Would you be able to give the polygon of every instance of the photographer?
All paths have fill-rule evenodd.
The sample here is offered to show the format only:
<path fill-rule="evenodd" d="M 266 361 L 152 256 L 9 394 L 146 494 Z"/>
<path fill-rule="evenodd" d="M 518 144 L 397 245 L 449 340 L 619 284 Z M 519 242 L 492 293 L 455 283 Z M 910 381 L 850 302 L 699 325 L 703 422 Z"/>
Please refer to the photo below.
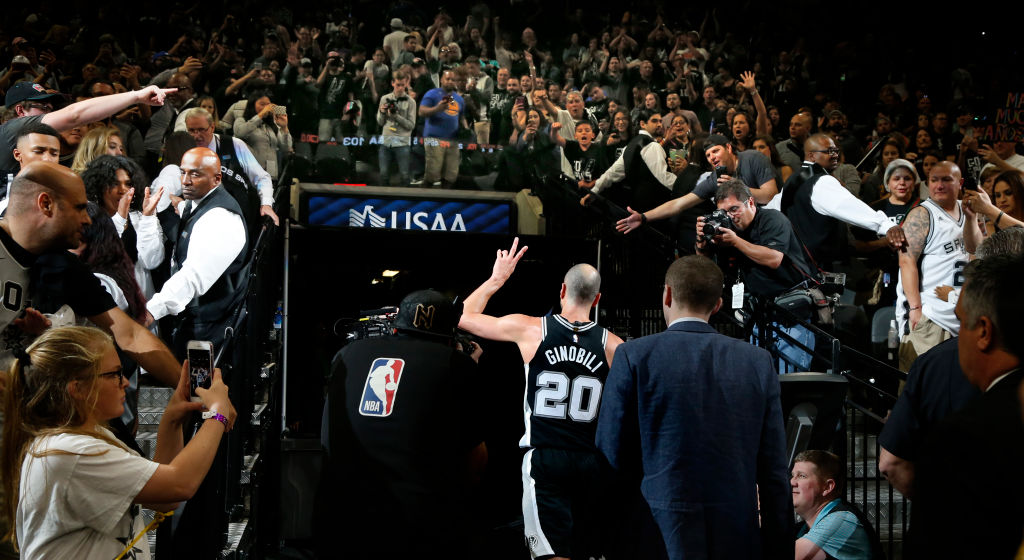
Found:
<path fill-rule="evenodd" d="M 723 265 L 735 256 L 738 266 L 737 285 L 744 287 L 746 292 L 755 296 L 751 302 L 755 306 L 766 303 L 815 277 L 817 272 L 807 263 L 801 246 L 788 219 L 779 211 L 757 206 L 749 188 L 737 179 L 729 179 L 719 185 L 715 198 L 718 211 L 710 216 L 698 217 L 696 250 L 705 256 L 716 255 Z M 812 355 L 801 349 L 793 346 L 787 341 L 781 340 L 776 342 L 780 353 L 789 357 L 799 372 L 810 367 Z M 806 346 L 814 347 L 814 334 L 798 324 L 780 327 Z M 715 227 L 706 231 L 706 224 Z"/>
<path fill-rule="evenodd" d="M 474 360 L 479 358 L 481 347 L 471 342 L 472 356 L 456 348 L 455 329 L 462 313 L 461 307 L 435 290 L 420 290 L 403 298 L 393 325 L 397 335 L 365 338 L 347 345 L 333 360 L 322 434 L 329 457 L 323 478 L 322 506 L 331 508 L 331 515 L 317 516 L 325 522 L 314 530 L 320 543 L 327 548 L 341 537 L 353 545 L 347 551 L 351 558 L 392 558 L 435 557 L 437 549 L 436 535 L 444 534 L 458 544 L 467 538 L 474 513 L 467 498 L 469 489 L 487 461 L 481 421 L 487 400 L 466 392 L 482 386 Z M 449 547 L 454 558 L 462 557 L 455 547 Z"/>
<path fill-rule="evenodd" d="M 808 264 L 790 222 L 780 211 L 757 207 L 749 188 L 737 179 L 729 179 L 719 185 L 715 198 L 717 207 L 728 217 L 709 240 L 703 229 L 709 218 L 704 215 L 697 220 L 697 251 L 707 256 L 728 248 L 740 253 L 739 266 L 741 279 L 749 293 L 766 296 L 777 296 L 817 273 Z"/>
<path fill-rule="evenodd" d="M 410 181 L 410 136 L 416 122 L 416 103 L 408 94 L 410 76 L 407 69 L 400 69 L 393 73 L 392 82 L 393 92 L 385 95 L 380 99 L 377 121 L 382 128 L 382 137 L 379 152 L 380 183 L 386 185 L 390 184 L 390 165 L 392 160 L 397 162 L 401 186 L 408 186 Z"/>
<path fill-rule="evenodd" d="M 441 186 L 442 177 L 448 187 L 455 183 L 458 176 L 460 161 L 458 135 L 459 131 L 469 129 L 464 115 L 466 101 L 455 91 L 456 83 L 456 73 L 452 70 L 444 70 L 440 81 L 441 87 L 432 89 L 424 94 L 418 110 L 419 116 L 424 118 L 425 153 L 426 151 L 425 172 L 422 183 L 426 186 Z"/>

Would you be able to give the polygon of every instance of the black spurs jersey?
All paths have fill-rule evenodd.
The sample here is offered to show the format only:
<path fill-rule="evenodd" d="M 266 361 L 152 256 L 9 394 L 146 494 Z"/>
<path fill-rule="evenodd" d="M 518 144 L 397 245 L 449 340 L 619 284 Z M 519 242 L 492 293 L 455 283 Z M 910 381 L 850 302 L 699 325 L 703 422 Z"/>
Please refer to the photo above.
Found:
<path fill-rule="evenodd" d="M 519 446 L 526 448 L 553 448 L 596 451 L 594 440 L 602 391 L 609 369 L 605 353 L 608 331 L 594 323 L 571 323 L 560 315 L 548 314 L 542 318 L 542 339 L 533 359 L 525 365 L 526 385 L 524 400 L 525 431 Z"/>

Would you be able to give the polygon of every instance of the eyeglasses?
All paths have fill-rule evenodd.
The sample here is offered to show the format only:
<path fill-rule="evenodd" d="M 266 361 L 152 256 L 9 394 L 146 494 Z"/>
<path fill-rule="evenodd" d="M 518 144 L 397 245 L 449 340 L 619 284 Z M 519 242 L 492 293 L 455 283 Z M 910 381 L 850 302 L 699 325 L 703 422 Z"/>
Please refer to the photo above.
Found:
<path fill-rule="evenodd" d="M 37 109 L 49 112 L 53 112 L 53 106 L 47 103 L 27 102 L 23 105 L 27 110 Z"/>
<path fill-rule="evenodd" d="M 743 205 L 736 205 L 729 208 L 725 209 L 725 211 L 728 215 L 733 216 L 737 215 L 743 210 Z"/>
<path fill-rule="evenodd" d="M 811 152 L 826 153 L 830 155 L 837 155 L 841 152 L 838 148 L 834 147 L 833 148 L 829 148 L 825 150 L 810 150 Z"/>
<path fill-rule="evenodd" d="M 99 377 L 103 378 L 112 379 L 117 379 L 119 384 L 123 383 L 126 376 L 122 367 L 117 368 L 119 369 L 108 372 L 100 373 Z"/>

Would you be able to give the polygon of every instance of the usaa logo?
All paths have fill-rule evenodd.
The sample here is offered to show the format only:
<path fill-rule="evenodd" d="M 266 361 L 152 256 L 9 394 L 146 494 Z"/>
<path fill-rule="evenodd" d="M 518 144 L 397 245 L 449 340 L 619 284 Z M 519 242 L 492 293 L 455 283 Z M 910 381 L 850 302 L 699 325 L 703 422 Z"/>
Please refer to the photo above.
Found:
<path fill-rule="evenodd" d="M 349 209 L 349 227 L 366 227 L 414 230 L 466 231 L 464 220 L 460 213 L 455 213 L 453 217 L 447 217 L 439 212 L 430 213 L 424 212 L 404 212 L 392 211 L 389 215 L 381 215 L 372 211 L 374 207 L 367 205 L 360 211 L 354 208 Z"/>

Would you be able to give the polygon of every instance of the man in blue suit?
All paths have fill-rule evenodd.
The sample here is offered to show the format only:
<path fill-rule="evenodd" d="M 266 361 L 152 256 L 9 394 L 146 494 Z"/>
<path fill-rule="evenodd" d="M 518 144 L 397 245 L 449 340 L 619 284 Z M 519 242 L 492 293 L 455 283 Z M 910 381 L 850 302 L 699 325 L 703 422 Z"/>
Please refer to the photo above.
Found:
<path fill-rule="evenodd" d="M 662 300 L 668 331 L 624 343 L 616 351 L 605 387 L 599 418 L 596 442 L 613 467 L 627 477 L 642 474 L 641 491 L 660 530 L 669 558 L 793 558 L 794 548 L 791 533 L 793 514 L 778 380 L 766 351 L 717 333 L 706 321 L 722 305 L 723 273 L 711 260 L 695 254 L 678 260 L 668 268 Z"/>

